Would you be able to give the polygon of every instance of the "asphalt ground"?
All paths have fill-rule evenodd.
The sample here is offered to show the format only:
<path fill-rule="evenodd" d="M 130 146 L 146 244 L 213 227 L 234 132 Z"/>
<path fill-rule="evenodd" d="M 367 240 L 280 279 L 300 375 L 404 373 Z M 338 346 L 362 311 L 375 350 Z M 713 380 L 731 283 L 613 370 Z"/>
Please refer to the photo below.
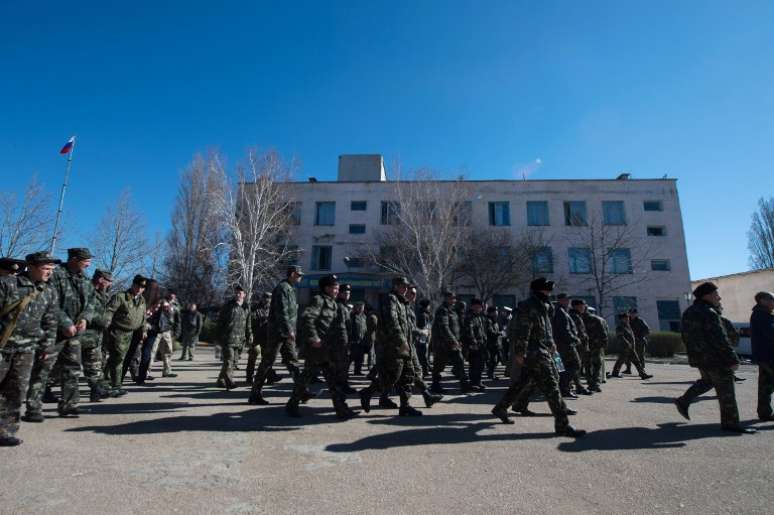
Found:
<path fill-rule="evenodd" d="M 420 395 L 412 401 L 425 412 L 423 417 L 401 418 L 392 410 L 375 409 L 343 423 L 335 418 L 329 398 L 324 394 L 302 407 L 303 419 L 286 418 L 282 407 L 291 387 L 285 372 L 282 382 L 264 389 L 271 406 L 248 406 L 246 386 L 228 392 L 214 386 L 219 367 L 210 349 L 202 348 L 194 362 L 174 362 L 177 379 L 157 378 L 151 386 L 129 387 L 130 395 L 97 403 L 83 403 L 80 419 L 58 419 L 54 405 L 47 405 L 45 424 L 22 424 L 23 446 L 0 449 L 0 514 L 165 513 L 336 513 L 500 513 L 579 514 L 602 513 L 771 513 L 774 499 L 774 423 L 758 423 L 755 417 L 757 373 L 753 367 L 743 367 L 737 393 L 742 421 L 761 430 L 755 435 L 733 435 L 720 432 L 717 400 L 709 394 L 691 407 L 691 422 L 682 419 L 671 403 L 698 375 L 686 365 L 649 364 L 652 380 L 641 381 L 635 376 L 607 381 L 601 393 L 568 402 L 580 413 L 571 422 L 591 433 L 581 440 L 553 436 L 553 422 L 545 402 L 534 402 L 530 407 L 541 415 L 533 418 L 515 417 L 516 425 L 503 425 L 489 413 L 508 383 L 496 380 L 485 393 L 450 395 L 430 409 L 424 409 Z M 349 404 L 359 409 L 356 397 Z"/>

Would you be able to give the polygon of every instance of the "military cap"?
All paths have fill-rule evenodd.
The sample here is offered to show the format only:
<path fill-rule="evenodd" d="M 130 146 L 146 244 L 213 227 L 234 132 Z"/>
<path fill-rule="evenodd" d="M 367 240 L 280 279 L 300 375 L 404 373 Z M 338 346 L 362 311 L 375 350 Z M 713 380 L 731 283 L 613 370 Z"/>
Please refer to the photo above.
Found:
<path fill-rule="evenodd" d="M 404 276 L 397 276 L 392 279 L 392 283 L 393 287 L 398 286 L 410 286 L 410 283 L 408 279 Z"/>
<path fill-rule="evenodd" d="M 29 254 L 25 258 L 26 263 L 30 265 L 57 264 L 61 263 L 61 261 L 53 257 L 50 253 L 45 251 Z"/>
<path fill-rule="evenodd" d="M 508 306 L 503 306 L 502 309 L 503 310 L 509 313 L 513 312 L 513 308 L 512 308 Z"/>
<path fill-rule="evenodd" d="M 487 313 L 492 313 L 497 311 L 499 309 L 495 306 L 489 306 L 487 309 Z"/>
<path fill-rule="evenodd" d="M 93 279 L 96 280 L 102 278 L 103 278 L 108 281 L 112 282 L 113 281 L 112 274 L 111 272 L 99 269 L 95 269 L 93 276 Z"/>
<path fill-rule="evenodd" d="M 638 312 L 637 308 L 630 308 L 628 311 L 629 314 L 634 315 L 638 314 Z"/>
<path fill-rule="evenodd" d="M 574 306 L 583 305 L 587 305 L 586 301 L 582 299 L 574 299 L 571 301 L 571 305 Z"/>
<path fill-rule="evenodd" d="M 243 292 L 245 291 L 241 284 L 237 284 L 235 285 L 234 286 L 234 291 L 240 292 L 239 291 Z"/>
<path fill-rule="evenodd" d="M 555 283 L 552 281 L 548 280 L 544 277 L 541 277 L 534 280 L 530 283 L 530 289 L 533 291 L 552 291 L 554 287 Z"/>
<path fill-rule="evenodd" d="M 774 300 L 774 295 L 770 292 L 765 291 L 761 291 L 757 293 L 756 294 L 754 298 L 757 304 L 764 300 Z"/>
<path fill-rule="evenodd" d="M 473 298 L 471 301 L 471 306 L 475 305 L 479 305 L 483 306 L 483 301 L 479 298 Z"/>
<path fill-rule="evenodd" d="M 272 298 L 272 292 L 266 291 L 264 293 L 263 291 L 262 297 L 268 299 Z"/>
<path fill-rule="evenodd" d="M 333 286 L 338 284 L 338 278 L 335 274 L 331 274 L 322 277 L 318 283 L 321 290 L 327 287 Z"/>
<path fill-rule="evenodd" d="M 568 294 L 563 292 L 561 293 L 559 293 L 556 298 L 558 299 L 556 300 L 561 300 L 566 299 L 568 298 Z"/>
<path fill-rule="evenodd" d="M 94 257 L 88 248 L 71 248 L 67 249 L 68 259 L 72 259 L 83 260 L 91 259 Z"/>
<path fill-rule="evenodd" d="M 297 265 L 292 265 L 287 268 L 287 276 L 289 276 L 293 273 L 297 273 L 299 275 L 304 275 L 304 274 L 301 267 Z"/>
<path fill-rule="evenodd" d="M 715 292 L 719 288 L 711 282 L 704 282 L 696 288 L 693 292 L 694 298 L 699 299 L 708 294 Z"/>
<path fill-rule="evenodd" d="M 340 291 L 351 291 L 351 284 L 345 283 L 344 283 L 340 285 Z"/>
<path fill-rule="evenodd" d="M 11 258 L 7 257 L 2 257 L 0 260 L 0 269 L 15 273 L 21 270 L 25 266 L 25 261 Z"/>
<path fill-rule="evenodd" d="M 132 284 L 135 285 L 142 287 L 146 287 L 148 279 L 143 276 L 139 274 L 136 274 L 133 279 Z"/>

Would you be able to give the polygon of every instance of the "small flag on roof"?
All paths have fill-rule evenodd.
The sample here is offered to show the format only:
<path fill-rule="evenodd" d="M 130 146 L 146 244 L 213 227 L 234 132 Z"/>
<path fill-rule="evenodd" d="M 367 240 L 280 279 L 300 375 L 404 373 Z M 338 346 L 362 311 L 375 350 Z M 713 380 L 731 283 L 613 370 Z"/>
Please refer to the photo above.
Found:
<path fill-rule="evenodd" d="M 67 154 L 71 152 L 73 148 L 75 140 L 75 136 L 72 136 L 62 148 L 60 151 L 60 154 Z"/>

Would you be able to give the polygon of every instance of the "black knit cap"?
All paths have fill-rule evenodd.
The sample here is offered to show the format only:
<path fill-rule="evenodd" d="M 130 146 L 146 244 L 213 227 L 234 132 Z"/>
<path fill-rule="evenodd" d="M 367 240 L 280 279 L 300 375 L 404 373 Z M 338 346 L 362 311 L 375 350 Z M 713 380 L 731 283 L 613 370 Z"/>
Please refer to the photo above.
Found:
<path fill-rule="evenodd" d="M 699 299 L 708 294 L 710 294 L 718 290 L 718 287 L 714 283 L 710 282 L 704 282 L 697 287 L 693 292 L 694 298 Z"/>
<path fill-rule="evenodd" d="M 324 289 L 324 288 L 338 284 L 338 278 L 335 274 L 331 274 L 322 277 L 319 281 L 319 285 L 320 289 Z"/>
<path fill-rule="evenodd" d="M 143 276 L 139 274 L 136 274 L 133 279 L 132 284 L 135 285 L 142 287 L 146 287 L 148 279 Z"/>
<path fill-rule="evenodd" d="M 555 283 L 552 281 L 548 280 L 544 277 L 541 277 L 534 280 L 530 283 L 530 289 L 533 291 L 552 291 L 554 287 Z"/>

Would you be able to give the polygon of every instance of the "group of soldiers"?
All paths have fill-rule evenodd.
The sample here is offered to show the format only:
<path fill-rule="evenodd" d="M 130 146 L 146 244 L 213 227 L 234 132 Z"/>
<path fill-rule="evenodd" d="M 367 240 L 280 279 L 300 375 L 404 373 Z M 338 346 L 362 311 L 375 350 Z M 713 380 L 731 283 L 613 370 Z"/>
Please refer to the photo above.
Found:
<path fill-rule="evenodd" d="M 222 364 L 216 385 L 229 389 L 239 386 L 233 377 L 243 351 L 247 349 L 246 379 L 250 387 L 249 404 L 264 405 L 263 387 L 280 379 L 274 369 L 278 354 L 295 384 L 284 409 L 290 417 L 301 417 L 301 406 L 315 396 L 309 386 L 322 375 L 338 418 L 348 419 L 358 414 L 347 403 L 348 395 L 356 395 L 363 411 L 369 413 L 374 395 L 382 408 L 397 409 L 399 416 L 419 416 L 423 413 L 409 403 L 413 392 L 420 393 L 427 408 L 444 398 L 443 374 L 449 364 L 462 394 L 485 391 L 484 371 L 492 381 L 497 364 L 503 364 L 511 383 L 491 412 L 505 424 L 513 424 L 509 411 L 524 416 L 535 415 L 528 407 L 532 392 L 539 391 L 550 407 L 558 436 L 582 437 L 586 432 L 569 425 L 569 416 L 576 414 L 563 399 L 601 392 L 601 384 L 634 366 L 642 380 L 653 377 L 645 372 L 644 355 L 649 329 L 634 309 L 617 316 L 616 334 L 622 349 L 611 373 L 605 372 L 604 357 L 609 338 L 607 323 L 584 302 L 560 292 L 552 303 L 554 283 L 542 277 L 531 282 L 529 297 L 512 310 L 486 306 L 480 299 L 473 299 L 468 307 L 452 291 L 443 291 L 443 301 L 433 313 L 429 300 L 417 301 L 417 288 L 406 277 L 394 277 L 390 292 L 381 297 L 376 311 L 362 302 L 350 303 L 351 287 L 330 274 L 318 280 L 319 292 L 299 311 L 295 288 L 305 274 L 299 266 L 290 266 L 283 281 L 252 306 L 243 287 L 235 286 L 233 297 L 219 311 L 215 333 Z M 123 387 L 126 372 L 140 385 L 153 378 L 148 373 L 156 356 L 163 362 L 163 376 L 173 377 L 171 359 L 174 339 L 182 339 L 182 359 L 192 360 L 203 322 L 202 315 L 192 303 L 182 310 L 173 292 L 147 307 L 145 290 L 153 280 L 137 275 L 127 290 L 110 295 L 111 274 L 97 269 L 90 279 L 84 274 L 93 257 L 87 248 L 71 248 L 64 264 L 46 252 L 31 253 L 24 261 L 0 258 L 0 446 L 18 445 L 19 420 L 43 422 L 42 406 L 55 382 L 62 384 L 57 409 L 61 417 L 78 417 L 79 377 L 85 376 L 94 402 L 128 393 Z M 715 286 L 708 282 L 694 290 L 695 302 L 682 316 L 683 337 L 691 366 L 699 368 L 701 377 L 675 404 L 686 419 L 690 403 L 713 386 L 719 394 L 722 429 L 737 432 L 755 432 L 740 425 L 734 392 L 734 372 L 739 362 L 731 344 L 732 331 L 720 316 L 720 299 Z M 774 389 L 773 296 L 762 291 L 753 312 L 759 321 L 759 349 L 773 347 L 760 361 L 759 417 L 772 420 L 770 397 Z M 357 391 L 350 384 L 350 376 L 361 376 L 367 359 L 369 385 Z M 22 402 L 26 401 L 26 413 L 20 418 Z"/>

